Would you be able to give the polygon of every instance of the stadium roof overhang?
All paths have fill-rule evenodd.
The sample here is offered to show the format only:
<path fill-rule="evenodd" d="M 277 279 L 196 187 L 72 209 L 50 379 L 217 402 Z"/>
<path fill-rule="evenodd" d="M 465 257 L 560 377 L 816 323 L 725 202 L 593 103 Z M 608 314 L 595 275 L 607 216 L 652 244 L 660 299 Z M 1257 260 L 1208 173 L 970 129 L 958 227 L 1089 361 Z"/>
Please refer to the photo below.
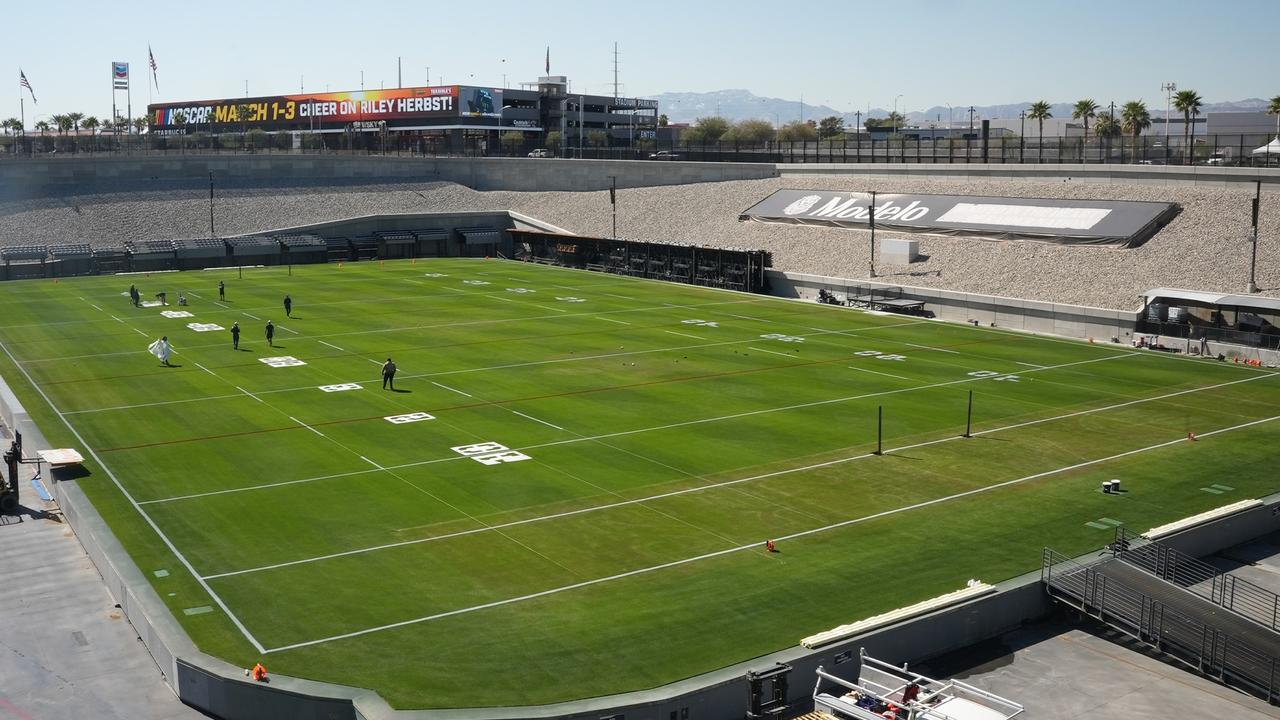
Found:
<path fill-rule="evenodd" d="M 1231 307 L 1259 311 L 1280 312 L 1280 298 L 1274 298 L 1244 295 L 1227 294 L 1170 288 L 1157 288 L 1144 292 L 1141 296 L 1146 304 L 1158 299 L 1191 302 L 1221 307 Z"/>

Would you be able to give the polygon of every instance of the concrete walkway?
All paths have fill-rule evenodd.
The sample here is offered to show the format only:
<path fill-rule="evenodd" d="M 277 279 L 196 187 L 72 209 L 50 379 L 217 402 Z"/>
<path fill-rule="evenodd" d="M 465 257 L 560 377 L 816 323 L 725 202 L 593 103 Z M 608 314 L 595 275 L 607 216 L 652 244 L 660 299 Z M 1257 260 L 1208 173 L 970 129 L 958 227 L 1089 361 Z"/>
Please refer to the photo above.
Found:
<path fill-rule="evenodd" d="M 0 720 L 182 720 L 208 717 L 182 704 L 163 681 L 160 671 L 107 591 L 97 571 L 68 526 L 60 520 L 54 504 L 42 502 L 28 484 L 35 466 L 21 466 L 23 512 L 18 516 L 0 516 Z M 12 437 L 0 427 L 0 440 L 6 450 Z"/>

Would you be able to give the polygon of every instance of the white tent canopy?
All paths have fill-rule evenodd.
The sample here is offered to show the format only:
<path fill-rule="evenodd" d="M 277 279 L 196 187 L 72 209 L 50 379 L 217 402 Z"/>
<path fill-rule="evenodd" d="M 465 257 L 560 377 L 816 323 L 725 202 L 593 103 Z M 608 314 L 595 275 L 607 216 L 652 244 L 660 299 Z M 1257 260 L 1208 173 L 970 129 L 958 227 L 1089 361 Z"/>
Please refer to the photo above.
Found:
<path fill-rule="evenodd" d="M 1252 155 L 1256 156 L 1271 155 L 1280 155 L 1280 136 L 1277 136 L 1277 138 L 1269 143 L 1252 151 Z"/>

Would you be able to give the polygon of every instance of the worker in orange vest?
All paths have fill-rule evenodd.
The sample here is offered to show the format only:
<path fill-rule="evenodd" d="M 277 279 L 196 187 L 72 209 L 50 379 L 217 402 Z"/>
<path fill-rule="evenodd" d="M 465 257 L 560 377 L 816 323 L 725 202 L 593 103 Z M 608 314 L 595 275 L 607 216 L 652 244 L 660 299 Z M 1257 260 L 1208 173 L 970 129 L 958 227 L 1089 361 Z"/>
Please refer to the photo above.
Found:
<path fill-rule="evenodd" d="M 267 672 L 264 666 L 258 661 L 252 669 L 251 675 L 254 681 L 259 682 L 265 682 L 267 677 Z"/>

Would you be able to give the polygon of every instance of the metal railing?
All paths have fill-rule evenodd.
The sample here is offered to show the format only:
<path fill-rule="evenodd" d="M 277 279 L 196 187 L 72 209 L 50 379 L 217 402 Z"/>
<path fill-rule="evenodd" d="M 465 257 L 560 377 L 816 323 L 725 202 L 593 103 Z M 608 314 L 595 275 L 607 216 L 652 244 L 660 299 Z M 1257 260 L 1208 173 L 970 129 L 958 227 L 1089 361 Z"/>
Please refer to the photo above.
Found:
<path fill-rule="evenodd" d="M 1147 572 L 1272 630 L 1280 631 L 1280 596 L 1251 582 L 1222 572 L 1210 564 L 1155 541 L 1151 541 L 1123 527 L 1116 527 L 1116 541 L 1112 546 L 1113 555 L 1122 561 Z"/>
<path fill-rule="evenodd" d="M 1194 668 L 1204 675 L 1262 698 L 1273 704 L 1280 704 L 1280 659 L 1256 648 L 1241 640 L 1167 607 L 1137 590 L 1098 572 L 1093 566 L 1080 564 L 1049 548 L 1045 548 L 1042 561 L 1042 582 L 1050 596 Z"/>

